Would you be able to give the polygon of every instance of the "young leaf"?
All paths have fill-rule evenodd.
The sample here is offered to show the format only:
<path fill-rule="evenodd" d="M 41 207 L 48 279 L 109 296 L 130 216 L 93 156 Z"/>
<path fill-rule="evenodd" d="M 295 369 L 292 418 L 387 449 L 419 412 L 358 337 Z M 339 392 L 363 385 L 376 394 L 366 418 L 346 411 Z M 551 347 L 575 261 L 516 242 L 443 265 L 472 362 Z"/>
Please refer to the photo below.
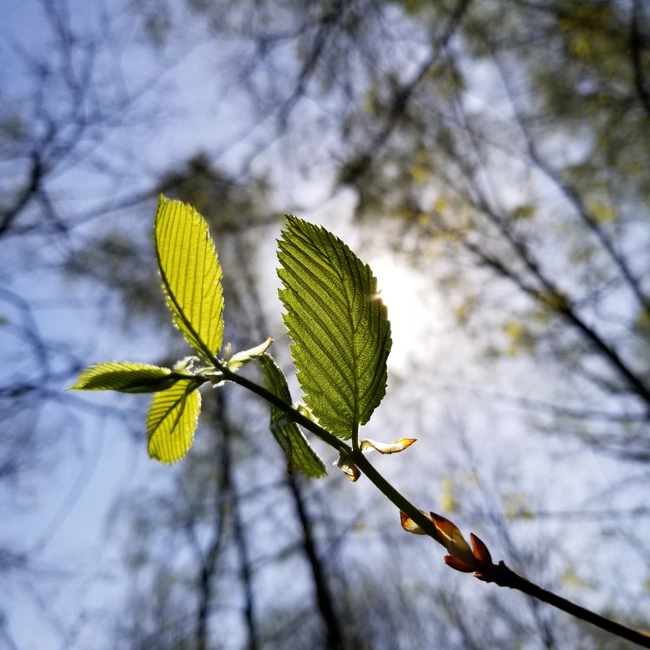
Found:
<path fill-rule="evenodd" d="M 400 452 L 406 449 L 418 440 L 417 439 L 409 438 L 401 438 L 393 443 L 385 443 L 369 439 L 364 439 L 361 441 L 360 448 L 362 452 L 369 450 L 375 450 L 382 454 L 391 454 Z"/>
<path fill-rule="evenodd" d="M 147 418 L 148 451 L 150 456 L 157 459 L 166 464 L 171 464 L 181 459 L 186 455 L 192 444 L 200 410 L 201 402 L 200 394 L 197 389 L 199 385 L 195 380 L 181 380 L 170 389 L 157 393 L 154 397 Z"/>
<path fill-rule="evenodd" d="M 290 421 L 282 411 L 271 404 L 271 430 L 288 457 L 288 468 L 292 465 L 309 477 L 318 478 L 326 475 L 327 471 L 323 462 L 306 438 L 295 422 Z M 271 355 L 264 354 L 258 357 L 264 376 L 267 389 L 285 401 L 291 404 L 291 394 L 284 374 Z"/>
<path fill-rule="evenodd" d="M 213 243 L 209 235 L 207 224 L 201 215 L 190 206 L 178 201 L 168 199 L 161 195 L 155 221 L 154 238 L 159 269 L 167 299 L 175 323 L 190 344 L 203 356 L 213 358 L 220 350 L 223 337 L 223 293 L 221 284 L 222 274 Z"/>
<path fill-rule="evenodd" d="M 350 480 L 352 482 L 356 482 L 360 478 L 361 474 L 359 470 L 351 459 L 347 453 L 341 452 L 335 464 Z"/>
<path fill-rule="evenodd" d="M 390 328 L 386 308 L 377 295 L 376 279 L 369 268 L 339 239 L 324 229 L 288 215 L 288 227 L 279 243 L 278 257 L 282 268 L 277 272 L 284 286 L 278 294 L 286 310 L 284 321 L 293 340 L 291 350 L 298 373 L 298 379 L 305 394 L 305 400 L 322 426 L 344 439 L 357 435 L 359 426 L 367 422 L 385 394 L 387 373 L 386 362 L 391 346 Z"/>
<path fill-rule="evenodd" d="M 419 535 L 425 535 L 427 534 L 424 530 L 402 511 L 400 511 L 400 521 L 403 529 L 411 533 Z M 422 510 L 422 514 L 427 515 Z"/>
<path fill-rule="evenodd" d="M 75 385 L 66 390 L 111 390 L 128 393 L 146 393 L 162 391 L 169 388 L 180 379 L 169 369 L 141 363 L 112 361 L 95 364 L 85 369 L 80 375 Z"/>
<path fill-rule="evenodd" d="M 264 354 L 273 342 L 273 338 L 268 338 L 262 344 L 244 351 L 239 352 L 232 356 L 227 363 L 227 368 L 233 372 L 237 372 L 241 367 Z"/>

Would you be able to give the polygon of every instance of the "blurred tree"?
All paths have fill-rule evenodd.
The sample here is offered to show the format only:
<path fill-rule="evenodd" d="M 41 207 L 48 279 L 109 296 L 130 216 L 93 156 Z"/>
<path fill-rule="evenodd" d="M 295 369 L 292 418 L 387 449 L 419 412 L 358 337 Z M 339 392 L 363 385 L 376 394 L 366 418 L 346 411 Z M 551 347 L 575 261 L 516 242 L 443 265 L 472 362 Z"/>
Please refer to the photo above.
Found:
<path fill-rule="evenodd" d="M 564 414 L 563 428 L 614 454 L 643 460 L 648 457 L 647 434 L 650 397 L 646 321 L 650 304 L 648 280 L 649 199 L 648 90 L 650 83 L 650 21 L 647 4 L 637 0 L 542 0 L 507 0 L 430 2 L 361 0 L 347 3 L 242 2 L 230 8 L 218 2 L 187 2 L 184 7 L 140 0 L 135 4 L 146 26 L 164 23 L 164 39 L 156 29 L 153 37 L 159 48 L 182 26 L 197 22 L 219 36 L 237 39 L 232 58 L 224 57 L 224 77 L 232 76 L 250 93 L 256 112 L 272 126 L 242 164 L 246 170 L 276 138 L 290 143 L 297 134 L 314 146 L 291 147 L 296 168 L 307 175 L 324 162 L 331 168 L 338 187 L 353 187 L 358 196 L 357 215 L 368 223 L 392 217 L 400 228 L 393 245 L 453 291 L 451 299 L 460 324 L 484 341 L 488 353 L 509 356 L 532 354 L 568 387 L 572 398 L 547 409 L 550 415 Z"/>
<path fill-rule="evenodd" d="M 126 14 L 101 10 L 97 32 L 75 23 L 65 1 L 42 0 L 52 46 L 42 57 L 21 51 L 25 72 L 18 95 L 4 99 L 0 117 L 0 234 L 5 252 L 0 278 L 1 332 L 22 342 L 18 356 L 7 346 L 0 405 L 9 432 L 0 444 L 0 478 L 22 476 L 44 440 L 67 428 L 82 408 L 114 415 L 137 427 L 124 413 L 60 395 L 59 389 L 86 361 L 75 336 L 64 344 L 41 331 L 45 316 L 17 276 L 28 270 L 34 284 L 63 270 L 107 313 L 134 332 L 144 316 L 157 324 L 167 311 L 156 291 L 155 265 L 149 239 L 151 201 L 160 190 L 190 202 L 207 217 L 228 274 L 225 287 L 234 349 L 254 344 L 268 335 L 255 261 L 276 215 L 269 206 L 290 207 L 273 192 L 286 192 L 286 169 L 296 178 L 329 182 L 332 192 L 354 190 L 358 223 L 364 233 L 385 232 L 388 245 L 439 285 L 459 323 L 481 345 L 488 374 L 530 357 L 524 372 L 539 374 L 539 393 L 501 394 L 481 384 L 472 389 L 488 400 L 518 405 L 535 414 L 538 428 L 574 436 L 620 457 L 647 462 L 650 403 L 649 307 L 650 17 L 642 0 L 503 0 L 268 2 L 131 0 L 125 33 L 147 37 L 155 55 L 171 69 L 170 53 L 187 53 L 199 41 L 211 42 L 216 56 L 214 95 L 245 94 L 252 134 L 232 164 L 221 164 L 225 148 L 197 153 L 170 172 L 134 167 L 134 147 L 116 153 L 110 134 L 141 119 L 158 138 L 159 116 L 172 110 L 157 83 L 159 71 L 127 93 L 119 53 L 124 43 L 113 29 Z M 376 501 L 339 522 L 337 477 L 332 477 L 326 503 L 320 487 L 285 478 L 279 453 L 267 450 L 266 412 L 228 392 L 215 399 L 196 447 L 165 489 L 133 499 L 134 542 L 127 545 L 131 591 L 115 630 L 120 648 L 180 648 L 241 647 L 430 647 L 432 637 L 444 648 L 515 647 L 609 647 L 526 601 L 513 609 L 506 597 L 469 595 L 431 587 L 432 576 L 393 552 L 398 544 L 415 557 L 415 541 L 362 529 Z M 529 572 L 575 580 L 557 537 L 508 533 L 511 527 L 541 520 L 550 512 L 533 506 L 506 478 L 485 492 L 509 490 L 510 497 L 475 506 L 470 487 L 444 500 L 472 523 L 483 520 L 513 562 Z M 647 558 L 647 545 L 629 535 L 641 512 L 630 508 L 623 550 Z M 24 565 L 24 552 L 0 548 L 0 568 Z M 90 175 L 93 198 L 79 211 L 73 203 Z M 117 208 L 133 207 L 128 223 L 112 219 Z M 146 93 L 163 101 L 137 109 Z M 47 403 L 68 409 L 40 417 Z M 138 178 L 127 193 L 118 191 L 125 178 Z M 458 470 L 478 476 L 486 470 L 463 466 Z M 229 126 L 216 122 L 213 129 L 227 134 Z"/>
<path fill-rule="evenodd" d="M 623 457 L 646 460 L 649 397 L 645 314 L 648 309 L 648 180 L 643 172 L 648 164 L 647 72 L 650 42 L 644 6 L 639 2 L 493 0 L 478 2 L 239 3 L 235 6 L 190 2 L 184 6 L 141 0 L 134 5 L 156 48 L 163 49 L 193 24 L 236 43 L 222 59 L 222 75 L 248 91 L 258 120 L 269 126 L 240 163 L 240 175 L 249 179 L 268 148 L 301 138 L 301 146 L 290 147 L 295 167 L 309 178 L 322 163 L 329 165 L 332 188 L 353 188 L 358 198 L 356 213 L 363 227 L 392 219 L 392 248 L 437 277 L 463 327 L 480 341 L 491 358 L 530 355 L 562 386 L 555 394 L 522 394 L 508 399 L 542 416 L 539 427 L 568 432 Z M 206 214 L 226 256 L 232 248 L 226 235 L 232 223 L 247 228 L 247 207 L 205 187 L 238 187 L 211 169 L 210 154 L 201 154 L 180 174 L 169 174 L 160 184 L 177 188 L 177 195 Z M 554 645 L 553 626 L 534 609 L 531 614 L 547 647 Z M 251 280 L 231 301 L 244 302 L 255 282 Z M 462 620 L 449 609 L 447 614 L 462 631 Z M 261 162 L 273 183 L 273 163 Z M 121 282 L 126 291 L 135 288 L 126 275 Z M 437 594 L 435 602 L 444 609 L 445 597 Z M 471 647 L 471 633 L 466 630 L 464 643 Z M 516 557 L 512 541 L 506 547 Z"/>
<path fill-rule="evenodd" d="M 647 4 L 637 1 L 532 2 L 498 0 L 486 2 L 420 2 L 282 3 L 241 3 L 230 13 L 217 3 L 189 4 L 187 9 L 221 35 L 235 34 L 249 46 L 233 65 L 244 76 L 261 116 L 272 119 L 266 145 L 276 138 L 290 142 L 299 132 L 302 145 L 290 147 L 298 169 L 308 175 L 325 162 L 333 172 L 333 187 L 353 187 L 358 197 L 357 216 L 370 227 L 391 216 L 397 228 L 393 247 L 440 280 L 461 325 L 482 344 L 490 357 L 534 357 L 537 371 L 558 381 L 558 389 L 549 393 L 540 377 L 540 394 L 523 393 L 508 399 L 538 415 L 538 426 L 548 431 L 567 433 L 620 457 L 647 461 L 650 394 L 646 319 L 649 303 L 649 165 L 647 88 L 650 84 L 650 21 Z M 261 145 L 246 162 L 256 161 Z"/>
<path fill-rule="evenodd" d="M 128 410 L 101 407 L 60 393 L 60 389 L 87 363 L 76 342 L 62 339 L 52 328 L 52 313 L 58 309 L 80 310 L 89 307 L 73 299 L 65 304 L 50 300 L 60 265 L 72 246 L 71 230 L 77 222 L 62 205 L 69 180 L 82 173 L 89 188 L 92 180 L 110 181 L 105 169 L 96 175 L 114 132 L 134 117 L 132 112 L 139 95 L 127 92 L 121 63 L 114 56 L 120 40 L 116 28 L 124 14 L 99 12 L 78 22 L 66 3 L 44 0 L 32 4 L 28 33 L 8 33 L 12 11 L 0 37 L 0 55 L 3 61 L 0 77 L 0 331 L 1 340 L 0 411 L 4 434 L 0 437 L 0 507 L 3 519 L 34 506 L 34 495 L 42 477 L 55 470 L 60 450 L 79 449 L 79 420 L 84 412 L 122 417 Z M 55 512 L 50 521 L 41 524 L 42 535 L 27 547 L 9 527 L 3 527 L 0 543 L 0 577 L 7 585 L 19 582 L 19 577 L 35 576 L 34 559 L 44 549 L 61 523 L 61 512 Z M 9 588 L 0 604 L 0 642 L 15 647 L 2 609 L 11 601 Z M 33 40 L 40 40 L 42 48 L 33 47 Z"/>
<path fill-rule="evenodd" d="M 321 556 L 303 482 L 296 476 L 276 475 L 284 469 L 268 427 L 268 415 L 261 415 L 261 423 L 254 424 L 248 412 L 257 409 L 225 389 L 205 396 L 210 402 L 202 419 L 201 436 L 188 460 L 167 493 L 155 493 L 136 499 L 131 508 L 134 535 L 140 542 L 126 554 L 134 578 L 129 607 L 139 614 L 118 624 L 117 633 L 125 647 L 144 648 L 188 647 L 197 649 L 219 647 L 225 628 L 247 648 L 298 646 L 306 637 L 316 646 L 344 649 L 354 644 L 354 623 L 344 624 L 330 584 L 333 568 Z M 180 171 L 168 174 L 161 182 L 172 195 L 201 208 L 219 242 L 222 263 L 238 270 L 224 278 L 224 294 L 229 314 L 225 338 L 235 351 L 259 343 L 270 331 L 259 299 L 255 267 L 260 229 L 277 222 L 277 215 L 266 216 L 266 184 L 263 179 L 245 189 L 211 166 L 205 155 L 197 155 Z M 127 270 L 142 265 L 142 251 L 150 237 L 142 231 L 142 249 L 131 231 L 128 248 L 112 248 L 113 233 L 70 261 L 69 269 L 74 275 L 99 281 L 119 292 L 129 319 L 153 316 L 163 327 L 170 317 L 161 297 L 152 259 L 148 276 L 139 284 L 131 283 Z M 310 600 L 295 600 L 287 607 L 282 601 L 270 603 L 273 615 L 259 613 L 258 574 L 274 570 L 274 564 L 296 567 L 286 577 L 300 573 Z M 179 549 L 177 560 L 169 561 L 169 546 Z M 275 460 L 275 471 L 268 471 L 269 456 Z M 97 265 L 97 252 L 105 257 L 106 264 Z M 177 604 L 160 611 L 170 599 Z M 100 269 L 101 275 L 92 275 L 92 269 Z M 165 542 L 158 550 L 157 539 Z M 260 513 L 259 502 L 266 504 Z"/>

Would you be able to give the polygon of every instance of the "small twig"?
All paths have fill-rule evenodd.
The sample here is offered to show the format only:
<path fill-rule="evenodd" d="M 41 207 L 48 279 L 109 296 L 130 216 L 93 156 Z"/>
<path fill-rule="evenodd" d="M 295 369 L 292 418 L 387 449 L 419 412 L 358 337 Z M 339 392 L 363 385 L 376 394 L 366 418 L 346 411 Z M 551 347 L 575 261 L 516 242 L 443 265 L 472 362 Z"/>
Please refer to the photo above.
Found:
<path fill-rule="evenodd" d="M 286 413 L 289 417 L 309 430 L 322 440 L 342 453 L 347 454 L 349 458 L 364 475 L 403 513 L 432 538 L 441 543 L 441 533 L 434 520 L 414 505 L 385 478 L 359 450 L 353 450 L 344 442 L 302 414 L 291 405 L 256 383 L 240 375 L 230 371 L 214 357 L 213 363 L 223 373 L 225 378 L 244 387 L 265 399 Z M 500 586 L 515 589 L 572 615 L 612 634 L 646 648 L 650 648 L 650 634 L 627 627 L 571 602 L 533 583 L 513 571 L 503 562 L 496 564 L 478 559 L 480 566 L 477 577 L 486 582 L 492 582 Z"/>
<path fill-rule="evenodd" d="M 643 70 L 643 39 L 640 27 L 642 23 L 642 6 L 640 0 L 635 0 L 632 12 L 632 18 L 630 32 L 630 39 L 635 86 L 637 91 L 638 96 L 646 112 L 650 117 L 650 92 L 645 84 Z"/>
<path fill-rule="evenodd" d="M 513 571 L 504 562 L 493 565 L 494 571 L 487 574 L 482 570 L 487 582 L 493 582 L 502 587 L 507 587 L 518 590 L 537 599 L 553 606 L 610 633 L 643 647 L 650 648 L 650 634 L 626 626 L 599 615 L 549 591 L 535 584 Z"/>

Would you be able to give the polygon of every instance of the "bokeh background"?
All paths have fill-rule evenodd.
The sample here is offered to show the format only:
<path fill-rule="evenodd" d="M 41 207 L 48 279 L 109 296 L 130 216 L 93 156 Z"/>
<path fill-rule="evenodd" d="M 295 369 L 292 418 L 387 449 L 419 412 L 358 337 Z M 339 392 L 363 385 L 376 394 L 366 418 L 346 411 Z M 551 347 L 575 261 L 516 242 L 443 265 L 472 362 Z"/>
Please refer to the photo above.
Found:
<path fill-rule="evenodd" d="M 377 464 L 419 507 L 440 513 L 486 540 L 493 554 L 530 579 L 631 625 L 650 628 L 650 4 L 639 0 L 3 0 L 0 36 L 0 649 L 212 650 L 249 648 L 607 650 L 631 647 L 524 596 L 449 570 L 436 543 L 403 532 L 396 510 L 363 478 L 354 485 L 333 465 L 326 480 L 286 475 L 284 458 L 268 429 L 268 406 L 234 386 L 207 392 L 195 444 L 185 461 L 168 468 L 147 458 L 144 421 L 148 396 L 65 393 L 83 367 L 106 358 L 168 364 L 190 353 L 171 323 L 159 286 L 151 235 L 157 197 L 161 192 L 191 203 L 208 219 L 224 270 L 226 337 L 235 351 L 274 337 L 273 353 L 291 374 L 289 347 L 277 294 L 275 248 L 286 211 L 323 225 L 343 238 L 375 270 L 393 327 L 388 392 L 365 434 L 383 441 L 415 436 L 419 442 L 401 455 L 375 458 Z"/>

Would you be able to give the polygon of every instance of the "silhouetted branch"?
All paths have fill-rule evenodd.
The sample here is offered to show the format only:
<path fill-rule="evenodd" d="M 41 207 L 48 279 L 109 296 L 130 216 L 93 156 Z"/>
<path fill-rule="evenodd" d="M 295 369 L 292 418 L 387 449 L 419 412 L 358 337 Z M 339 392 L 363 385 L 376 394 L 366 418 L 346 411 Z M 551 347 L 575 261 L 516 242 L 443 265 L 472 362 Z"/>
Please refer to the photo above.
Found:
<path fill-rule="evenodd" d="M 631 46 L 635 85 L 638 96 L 646 112 L 650 115 L 650 90 L 646 85 L 643 62 L 643 51 L 647 44 L 644 47 L 644 40 L 641 33 L 641 29 L 643 9 L 641 0 L 634 0 L 630 30 L 630 46 Z"/>
<path fill-rule="evenodd" d="M 327 648 L 331 650 L 342 650 L 345 646 L 341 625 L 334 606 L 334 601 L 321 560 L 318 555 L 316 544 L 313 536 L 311 520 L 304 503 L 297 478 L 290 475 L 287 479 L 287 484 L 293 496 L 296 513 L 300 522 L 302 530 L 302 544 L 304 553 L 310 565 L 319 611 L 327 633 Z"/>
<path fill-rule="evenodd" d="M 535 584 L 510 569 L 503 561 L 494 566 L 494 570 L 483 574 L 487 582 L 493 582 L 502 587 L 508 587 L 522 592 L 540 601 L 545 602 L 571 615 L 621 638 L 628 640 L 641 647 L 650 648 L 650 634 L 630 628 L 626 626 L 601 616 L 592 611 L 582 607 Z"/>
<path fill-rule="evenodd" d="M 341 180 L 342 184 L 354 184 L 356 180 L 366 172 L 399 124 L 401 119 L 405 113 L 411 98 L 427 74 L 436 63 L 459 27 L 464 16 L 470 5 L 472 0 L 460 0 L 450 17 L 447 25 L 428 58 L 423 62 L 411 80 L 395 92 L 384 126 L 377 134 L 364 152 L 356 155 L 354 161 L 347 166 Z"/>
<path fill-rule="evenodd" d="M 249 550 L 244 523 L 242 516 L 239 498 L 231 467 L 230 474 L 232 516 L 233 522 L 235 542 L 239 557 L 240 573 L 244 591 L 244 613 L 248 635 L 247 644 L 248 650 L 256 650 L 260 647 L 259 634 L 256 619 L 256 599 L 252 583 L 253 575 Z M 224 445 L 227 449 L 223 449 L 227 454 L 231 453 L 229 447 L 232 443 L 231 432 L 226 424 L 223 431 Z"/>
<path fill-rule="evenodd" d="M 596 238 L 617 268 L 641 306 L 650 312 L 650 300 L 643 290 L 640 281 L 632 271 L 626 258 L 616 248 L 613 242 L 594 216 L 588 209 L 577 190 L 543 159 L 540 155 L 526 118 L 523 114 L 513 94 L 510 82 L 497 54 L 493 49 L 493 57 L 500 74 L 518 125 L 525 140 L 530 159 L 543 174 L 558 188 L 589 230 Z"/>
<path fill-rule="evenodd" d="M 225 420 L 224 406 L 226 397 L 223 391 L 218 391 L 212 396 L 214 401 L 213 417 L 217 432 L 220 437 L 219 454 L 221 463 L 220 472 L 220 480 L 215 482 L 216 489 L 212 538 L 201 564 L 199 580 L 199 604 L 196 621 L 195 639 L 197 650 L 206 650 L 210 647 L 208 627 L 209 617 L 214 591 L 214 581 L 218 568 L 218 562 L 223 545 L 227 510 L 231 499 L 231 458 L 229 437 L 226 431 L 228 424 Z"/>

